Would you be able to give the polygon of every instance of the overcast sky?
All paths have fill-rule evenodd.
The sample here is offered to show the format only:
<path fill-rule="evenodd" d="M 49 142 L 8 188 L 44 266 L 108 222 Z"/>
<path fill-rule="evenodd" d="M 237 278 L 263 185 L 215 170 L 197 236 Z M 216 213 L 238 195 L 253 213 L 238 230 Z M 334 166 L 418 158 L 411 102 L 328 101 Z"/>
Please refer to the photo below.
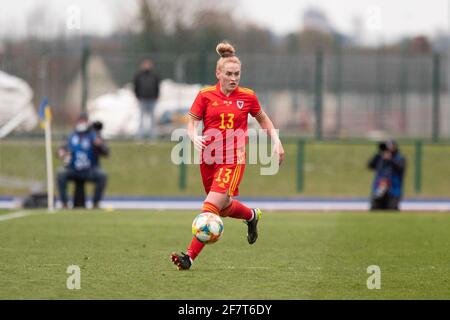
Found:
<path fill-rule="evenodd" d="M 274 1 L 258 0 L 234 0 L 238 5 L 234 14 L 240 19 L 252 20 L 259 25 L 268 27 L 278 34 L 282 34 L 297 30 L 301 27 L 302 13 L 307 7 L 316 7 L 324 11 L 333 26 L 339 31 L 350 34 L 355 30 L 355 18 L 359 18 L 359 27 L 364 30 L 364 35 L 369 38 L 388 41 L 404 35 L 412 35 L 423 34 L 431 36 L 438 31 L 450 33 L 449 20 L 449 0 L 340 0 L 278 0 Z M 98 34 L 106 34 L 112 30 L 122 18 L 130 14 L 134 8 L 133 1 L 129 0 L 19 0 L 9 1 L 3 0 L 0 12 L 0 36 L 11 34 L 23 34 L 34 26 L 39 29 L 39 21 L 30 21 L 26 19 L 37 6 L 45 9 L 45 14 L 50 17 L 56 27 L 64 26 L 73 6 L 81 10 L 81 27 L 83 31 Z"/>
<path fill-rule="evenodd" d="M 327 15 L 330 20 L 339 30 L 349 32 L 352 28 L 352 20 L 356 17 L 363 19 L 367 25 L 372 25 L 375 29 L 379 28 L 380 32 L 397 34 L 432 33 L 438 29 L 449 30 L 449 17 L 448 0 L 339 0 L 299 0 L 295 1 L 285 0 L 276 0 L 277 5 L 271 5 L 272 1 L 244 0 L 242 2 L 249 13 L 252 7 L 254 11 L 251 15 L 259 21 L 265 22 L 279 32 L 285 32 L 293 29 L 301 20 L 301 12 L 307 7 L 317 7 L 322 9 Z M 380 22 L 378 27 L 376 21 Z"/>

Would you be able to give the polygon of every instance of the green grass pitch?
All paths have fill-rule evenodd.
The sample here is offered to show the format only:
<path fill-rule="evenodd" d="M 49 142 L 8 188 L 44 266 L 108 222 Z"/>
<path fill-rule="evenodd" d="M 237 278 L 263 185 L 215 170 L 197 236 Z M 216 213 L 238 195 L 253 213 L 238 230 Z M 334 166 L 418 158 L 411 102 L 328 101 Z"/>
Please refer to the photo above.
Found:
<path fill-rule="evenodd" d="M 68 211 L 49 214 L 39 210 L 29 216 L 0 222 L 0 299 L 450 299 L 450 215 L 437 213 L 283 213 L 265 212 L 259 228 L 260 237 L 254 245 L 246 243 L 246 227 L 240 220 L 224 219 L 225 227 L 223 238 L 219 242 L 207 246 L 189 271 L 178 271 L 169 259 L 170 252 L 184 250 L 191 237 L 190 231 L 195 212 L 132 211 Z M 81 290 L 69 290 L 66 286 L 68 265 L 79 265 L 81 272 Z M 370 275 L 367 271 L 369 265 L 378 265 L 381 270 L 381 289 L 368 290 L 366 283 Z"/>

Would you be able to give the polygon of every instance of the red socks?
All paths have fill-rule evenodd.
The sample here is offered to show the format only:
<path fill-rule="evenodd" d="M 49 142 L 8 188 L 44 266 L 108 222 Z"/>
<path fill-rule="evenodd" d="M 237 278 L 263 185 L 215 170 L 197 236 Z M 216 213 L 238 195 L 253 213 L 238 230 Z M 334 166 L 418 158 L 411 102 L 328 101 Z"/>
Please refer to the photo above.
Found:
<path fill-rule="evenodd" d="M 187 250 L 187 253 L 192 260 L 194 260 L 202 250 L 206 244 L 200 241 L 194 236 Z M 208 202 L 204 202 L 202 210 L 202 212 L 210 212 L 214 213 L 218 215 L 220 210 L 213 204 Z"/>
<path fill-rule="evenodd" d="M 220 211 L 220 215 L 223 217 L 230 217 L 238 219 L 249 220 L 253 219 L 253 211 L 249 208 L 247 207 L 237 200 L 232 200 L 231 204 L 225 208 Z"/>
<path fill-rule="evenodd" d="M 205 245 L 206 244 L 200 241 L 194 236 L 187 250 L 187 255 L 191 258 L 192 262 L 198 255 L 202 250 Z"/>

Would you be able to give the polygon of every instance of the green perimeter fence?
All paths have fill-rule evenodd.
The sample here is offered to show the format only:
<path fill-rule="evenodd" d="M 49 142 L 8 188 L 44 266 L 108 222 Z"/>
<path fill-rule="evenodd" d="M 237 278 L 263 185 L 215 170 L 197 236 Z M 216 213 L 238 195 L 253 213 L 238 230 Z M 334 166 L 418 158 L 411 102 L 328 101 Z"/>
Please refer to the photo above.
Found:
<path fill-rule="evenodd" d="M 284 142 L 286 154 L 286 159 L 276 175 L 260 175 L 261 165 L 247 165 L 240 189 L 241 196 L 290 197 L 300 196 L 319 197 L 363 197 L 368 196 L 374 172 L 367 169 L 367 161 L 377 150 L 377 144 L 371 141 L 324 141 L 291 139 Z M 176 142 L 139 143 L 122 141 L 110 142 L 111 157 L 101 161 L 109 176 L 106 196 L 204 196 L 199 167 L 195 164 L 174 165 L 171 160 L 171 153 Z M 448 180 L 450 176 L 450 143 L 446 142 L 435 143 L 419 140 L 400 142 L 400 149 L 407 159 L 407 168 L 405 180 L 405 197 L 444 198 L 450 196 L 450 184 Z M 0 195 L 24 196 L 33 190 L 45 188 L 45 150 L 43 141 L 10 140 L 0 142 Z M 54 163 L 55 173 L 62 164 L 55 156 Z M 54 151 L 59 143 L 54 143 Z"/>
<path fill-rule="evenodd" d="M 255 90 L 264 109 L 279 129 L 287 135 L 331 139 L 371 138 L 379 130 L 389 136 L 406 139 L 423 138 L 435 141 L 450 139 L 449 68 L 447 55 L 443 53 L 399 51 L 392 51 L 383 47 L 365 50 L 343 47 L 337 42 L 334 50 L 324 52 L 310 50 L 290 54 L 272 53 L 242 53 L 243 70 L 241 85 Z M 149 57 L 154 60 L 156 69 L 163 79 L 186 85 L 208 85 L 216 83 L 215 72 L 217 56 L 214 52 L 168 53 L 121 51 L 86 47 L 82 50 L 54 52 L 43 55 L 5 53 L 0 55 L 0 70 L 24 79 L 34 91 L 33 104 L 37 107 L 44 96 L 48 97 L 52 108 L 55 130 L 69 130 L 81 109 L 105 94 L 117 93 L 119 89 L 130 90 L 133 77 L 142 58 Z M 175 100 L 176 93 L 162 90 L 162 96 L 170 97 L 174 109 L 187 110 L 191 104 Z"/>

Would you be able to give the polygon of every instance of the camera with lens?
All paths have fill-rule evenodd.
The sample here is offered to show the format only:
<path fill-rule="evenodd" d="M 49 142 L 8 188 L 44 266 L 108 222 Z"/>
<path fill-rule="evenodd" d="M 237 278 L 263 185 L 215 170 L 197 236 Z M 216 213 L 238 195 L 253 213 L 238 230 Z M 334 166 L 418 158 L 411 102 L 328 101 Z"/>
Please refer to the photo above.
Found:
<path fill-rule="evenodd" d="M 91 124 L 90 129 L 91 129 L 99 133 L 101 130 L 102 132 L 103 127 L 103 123 L 100 121 L 96 121 Z"/>
<path fill-rule="evenodd" d="M 378 144 L 378 148 L 380 152 L 383 152 L 388 150 L 388 148 L 386 142 L 381 142 Z"/>

